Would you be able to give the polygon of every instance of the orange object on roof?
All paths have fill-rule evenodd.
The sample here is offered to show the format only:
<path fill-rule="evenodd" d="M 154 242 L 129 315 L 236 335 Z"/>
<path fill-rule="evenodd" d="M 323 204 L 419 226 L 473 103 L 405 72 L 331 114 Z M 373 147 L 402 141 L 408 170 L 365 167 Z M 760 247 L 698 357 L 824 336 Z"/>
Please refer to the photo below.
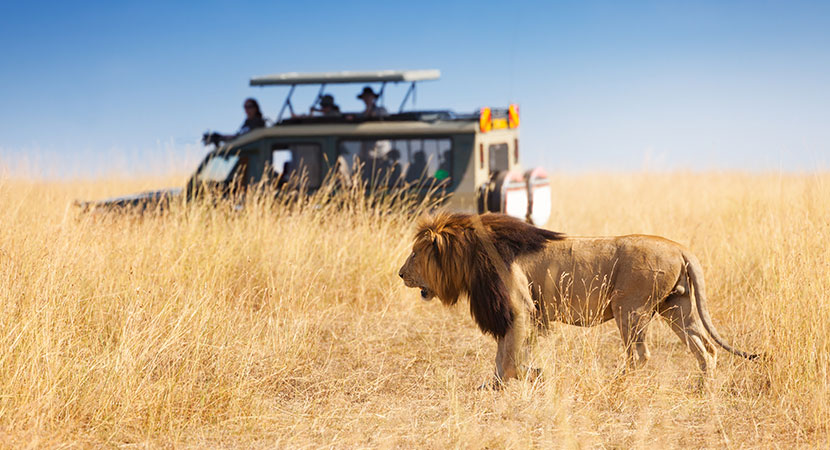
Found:
<path fill-rule="evenodd" d="M 519 124 L 519 112 L 517 104 L 510 104 L 508 110 L 508 124 L 509 128 L 513 129 L 514 128 L 518 128 Z"/>
<path fill-rule="evenodd" d="M 481 108 L 479 120 L 480 128 L 481 132 L 486 133 L 492 129 L 492 113 L 491 108 L 487 107 Z"/>

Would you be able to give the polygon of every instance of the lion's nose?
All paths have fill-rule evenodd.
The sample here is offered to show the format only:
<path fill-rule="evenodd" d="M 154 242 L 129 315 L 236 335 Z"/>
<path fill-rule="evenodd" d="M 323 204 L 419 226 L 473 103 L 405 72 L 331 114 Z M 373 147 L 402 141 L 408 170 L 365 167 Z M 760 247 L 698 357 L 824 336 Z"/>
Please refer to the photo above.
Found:
<path fill-rule="evenodd" d="M 404 276 L 403 275 L 402 271 L 399 271 L 398 276 L 399 274 L 399 277 L 403 279 Z"/>

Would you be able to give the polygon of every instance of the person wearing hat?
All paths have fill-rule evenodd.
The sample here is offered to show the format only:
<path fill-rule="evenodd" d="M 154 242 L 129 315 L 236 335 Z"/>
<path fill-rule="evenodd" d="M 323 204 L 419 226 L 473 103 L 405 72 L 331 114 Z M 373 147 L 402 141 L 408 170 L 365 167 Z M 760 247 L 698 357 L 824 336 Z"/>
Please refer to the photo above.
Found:
<path fill-rule="evenodd" d="M 324 117 L 337 117 L 341 115 L 341 112 L 339 106 L 335 104 L 333 96 L 329 94 L 326 94 L 320 97 L 319 106 L 318 108 L 312 107 L 311 109 L 311 113 L 319 112 Z"/>
<path fill-rule="evenodd" d="M 363 100 L 365 104 L 365 109 L 362 114 L 365 117 L 382 117 L 388 115 L 387 110 L 383 107 L 376 104 L 379 95 L 373 91 L 371 87 L 366 86 L 356 98 Z"/>

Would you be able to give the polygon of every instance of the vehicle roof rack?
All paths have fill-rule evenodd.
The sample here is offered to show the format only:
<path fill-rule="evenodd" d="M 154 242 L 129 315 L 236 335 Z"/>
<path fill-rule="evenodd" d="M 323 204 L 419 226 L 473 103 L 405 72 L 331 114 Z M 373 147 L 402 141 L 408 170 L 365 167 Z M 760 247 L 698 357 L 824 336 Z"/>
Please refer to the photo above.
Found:
<path fill-rule="evenodd" d="M 402 112 L 407 101 L 411 96 L 413 108 L 415 100 L 415 87 L 417 82 L 423 81 L 436 80 L 440 78 L 440 71 L 436 69 L 428 69 L 426 70 L 392 70 L 355 72 L 351 71 L 311 73 L 299 73 L 293 72 L 254 77 L 250 79 L 250 86 L 290 86 L 290 90 L 276 120 L 280 123 L 287 108 L 293 117 L 294 111 L 291 98 L 297 85 L 319 84 L 320 86 L 317 96 L 312 106 L 318 104 L 322 97 L 325 87 L 329 84 L 382 83 L 378 95 L 378 101 L 382 101 L 386 84 L 390 82 L 394 83 L 405 82 L 411 83 L 398 111 Z"/>
<path fill-rule="evenodd" d="M 435 69 L 427 70 L 394 70 L 372 71 L 348 71 L 334 72 L 302 73 L 292 72 L 253 77 L 249 80 L 251 86 L 285 85 L 330 84 L 366 83 L 381 82 L 414 82 L 436 80 L 440 78 L 440 71 Z"/>
<path fill-rule="evenodd" d="M 381 117 L 363 117 L 359 115 L 353 115 L 349 114 L 338 116 L 300 116 L 283 119 L 277 125 L 318 124 L 381 122 L 422 121 L 426 122 L 443 121 L 468 120 L 478 120 L 478 116 L 472 117 L 472 115 L 459 115 L 449 110 L 423 110 L 421 111 L 409 111 L 401 113 L 396 113 Z"/>

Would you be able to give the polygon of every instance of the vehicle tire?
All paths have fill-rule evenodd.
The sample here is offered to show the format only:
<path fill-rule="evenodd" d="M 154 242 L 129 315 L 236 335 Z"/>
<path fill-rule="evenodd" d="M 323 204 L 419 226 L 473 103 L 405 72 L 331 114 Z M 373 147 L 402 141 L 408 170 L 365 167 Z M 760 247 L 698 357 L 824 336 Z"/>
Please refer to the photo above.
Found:
<path fill-rule="evenodd" d="M 528 203 L 527 218 L 529 223 L 539 227 L 545 226 L 550 218 L 552 207 L 552 194 L 550 182 L 550 178 L 545 170 L 541 166 L 527 171 L 523 176 L 526 182 Z"/>
<path fill-rule="evenodd" d="M 517 171 L 499 171 L 493 173 L 487 183 L 481 186 L 479 193 L 479 212 L 489 212 L 504 213 L 523 220 L 528 220 L 528 194 L 527 183 L 523 175 Z"/>

